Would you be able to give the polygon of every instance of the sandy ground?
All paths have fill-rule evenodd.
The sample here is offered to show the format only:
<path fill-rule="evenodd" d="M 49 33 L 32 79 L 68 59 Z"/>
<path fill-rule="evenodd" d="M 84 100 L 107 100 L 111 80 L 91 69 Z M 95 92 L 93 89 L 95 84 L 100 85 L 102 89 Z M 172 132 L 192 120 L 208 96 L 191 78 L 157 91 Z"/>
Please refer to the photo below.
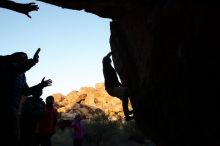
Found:
<path fill-rule="evenodd" d="M 121 133 L 115 133 L 115 134 L 108 136 L 106 137 L 108 138 L 101 138 L 97 140 L 98 139 L 89 136 L 85 137 L 85 139 L 83 145 L 84 146 L 151 146 L 149 145 L 143 144 L 139 144 L 136 142 L 132 140 L 129 140 L 129 134 Z M 73 146 L 72 137 L 73 134 L 71 129 L 60 130 L 60 128 L 52 138 L 52 145 L 55 146 Z M 102 137 L 108 134 L 103 131 Z M 91 139 L 92 138 L 94 139 Z"/>

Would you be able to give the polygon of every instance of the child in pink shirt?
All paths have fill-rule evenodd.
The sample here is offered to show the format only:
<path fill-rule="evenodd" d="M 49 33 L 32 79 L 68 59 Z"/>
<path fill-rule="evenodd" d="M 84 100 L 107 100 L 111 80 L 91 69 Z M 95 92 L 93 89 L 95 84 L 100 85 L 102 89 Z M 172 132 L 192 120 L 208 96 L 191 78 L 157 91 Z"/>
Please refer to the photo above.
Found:
<path fill-rule="evenodd" d="M 85 135 L 85 126 L 82 121 L 80 114 L 78 114 L 78 116 L 77 114 L 72 122 L 71 127 L 72 127 L 74 131 L 73 138 L 73 146 L 82 146 L 84 137 Z"/>

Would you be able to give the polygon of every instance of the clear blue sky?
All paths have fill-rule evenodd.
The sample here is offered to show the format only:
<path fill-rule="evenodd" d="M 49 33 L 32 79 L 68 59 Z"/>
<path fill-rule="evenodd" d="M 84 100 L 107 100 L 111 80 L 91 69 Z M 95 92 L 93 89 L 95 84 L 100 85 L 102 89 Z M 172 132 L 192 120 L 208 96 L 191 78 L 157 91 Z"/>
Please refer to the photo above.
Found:
<path fill-rule="evenodd" d="M 65 95 L 74 90 L 78 90 L 83 86 L 93 86 L 94 88 L 95 83 L 103 82 L 102 65 L 102 57 L 110 51 L 109 39 L 110 35 L 110 30 L 109 25 L 110 19 L 104 19 L 92 14 L 80 11 L 65 9 L 44 3 L 36 1 L 40 10 L 31 12 L 32 20 L 25 15 L 6 9 L 0 8 L 0 55 L 5 55 L 20 51 L 26 52 L 31 59 L 38 47 L 41 48 L 39 63 L 26 73 L 27 83 L 32 86 L 40 82 L 43 77 L 47 79 L 51 78 L 53 81 L 53 85 L 44 89 L 43 98 L 53 93 L 61 93 Z M 21 3 L 32 2 L 29 0 L 16 0 Z"/>

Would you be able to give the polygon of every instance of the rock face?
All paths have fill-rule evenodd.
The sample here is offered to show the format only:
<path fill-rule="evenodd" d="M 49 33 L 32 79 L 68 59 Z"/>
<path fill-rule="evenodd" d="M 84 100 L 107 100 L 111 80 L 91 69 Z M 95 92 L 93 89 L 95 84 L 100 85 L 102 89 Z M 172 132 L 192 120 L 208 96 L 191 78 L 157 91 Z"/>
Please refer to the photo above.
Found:
<path fill-rule="evenodd" d="M 219 55 L 217 52 L 220 47 L 217 39 L 219 34 L 219 22 L 217 22 L 219 11 L 214 2 L 183 0 L 179 1 L 175 0 L 86 0 L 71 1 L 63 0 L 40 0 L 42 1 L 66 8 L 77 10 L 84 10 L 104 18 L 111 18 L 111 34 L 110 41 L 114 64 L 123 83 L 129 87 L 132 93 L 131 100 L 137 125 L 140 129 L 158 145 L 179 146 L 205 146 L 207 145 L 212 146 L 219 145 L 220 135 L 220 122 L 218 117 L 219 113 L 219 88 L 218 83 L 219 77 Z"/>
<path fill-rule="evenodd" d="M 91 87 L 81 87 L 80 91 L 73 91 L 69 93 L 69 94 L 65 96 L 61 94 L 54 94 L 53 96 L 55 100 L 55 104 L 57 108 L 59 113 L 61 113 L 61 118 L 65 120 L 69 120 L 73 119 L 76 114 L 79 113 L 85 118 L 88 120 L 92 119 L 97 116 L 102 114 L 106 115 L 109 119 L 110 120 L 124 120 L 124 114 L 123 112 L 121 100 L 115 97 L 108 95 L 104 88 L 104 84 L 102 83 L 96 83 L 95 88 Z M 131 105 L 128 106 L 131 108 Z"/>

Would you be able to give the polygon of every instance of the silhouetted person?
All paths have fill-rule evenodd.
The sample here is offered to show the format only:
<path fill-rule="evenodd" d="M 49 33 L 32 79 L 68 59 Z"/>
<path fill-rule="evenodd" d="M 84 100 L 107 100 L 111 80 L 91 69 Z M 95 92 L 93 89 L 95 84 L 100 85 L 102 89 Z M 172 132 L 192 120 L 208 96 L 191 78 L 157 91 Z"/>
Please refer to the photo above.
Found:
<path fill-rule="evenodd" d="M 125 117 L 126 121 L 132 120 L 133 118 L 133 116 L 129 116 L 132 114 L 132 111 L 129 111 L 128 107 L 128 103 L 129 95 L 128 88 L 122 85 L 119 81 L 117 75 L 117 73 L 111 64 L 111 61 L 112 63 L 110 56 L 113 54 L 110 52 L 104 57 L 102 61 L 103 65 L 103 72 L 105 83 L 105 89 L 108 93 L 108 94 L 112 96 L 117 97 L 122 100 L 122 104 Z"/>
<path fill-rule="evenodd" d="M 55 134 L 56 130 L 58 115 L 57 109 L 54 106 L 54 97 L 52 96 L 48 96 L 46 99 L 46 115 L 43 119 L 38 122 L 38 125 L 36 130 L 37 134 L 37 146 L 51 146 L 51 137 Z"/>
<path fill-rule="evenodd" d="M 82 121 L 80 114 L 77 114 L 73 120 L 71 126 L 73 129 L 73 146 L 82 146 L 85 135 L 85 126 L 83 122 Z"/>
<path fill-rule="evenodd" d="M 32 11 L 36 11 L 40 8 L 33 2 L 29 3 L 23 3 L 25 4 L 19 3 L 17 3 L 13 1 L 7 0 L 0 0 L 0 7 L 12 10 L 17 12 L 20 13 L 27 15 L 30 19 L 32 17 L 28 14 Z"/>
<path fill-rule="evenodd" d="M 2 56 L 0 56 L 0 69 L 1 67 L 0 76 L 1 80 L 0 84 L 1 90 L 1 103 L 0 110 L 1 114 L 4 118 L 0 125 L 1 132 L 4 133 L 1 137 L 1 142 L 5 142 L 10 146 L 17 146 L 19 138 L 19 131 L 18 110 L 21 96 L 23 95 L 27 96 L 32 94 L 34 90 L 38 90 L 38 89 L 49 85 L 51 81 L 51 80 L 44 81 L 37 85 L 32 87 L 29 87 L 26 82 L 25 72 L 27 71 L 35 65 L 39 61 L 38 58 L 39 58 L 38 54 L 40 50 L 39 48 L 34 55 L 33 59 L 28 59 L 28 57 L 26 53 L 22 52 L 17 52 L 10 55 Z"/>
<path fill-rule="evenodd" d="M 28 97 L 23 104 L 22 107 L 21 111 L 20 124 L 21 137 L 20 138 L 20 146 L 34 146 L 34 145 L 36 142 L 36 129 L 39 121 L 43 119 L 46 115 L 46 107 L 44 102 L 42 98 L 41 99 L 42 92 L 43 94 L 42 89 L 39 89 L 34 92 L 32 96 Z M 42 81 L 43 82 L 44 78 Z"/>

